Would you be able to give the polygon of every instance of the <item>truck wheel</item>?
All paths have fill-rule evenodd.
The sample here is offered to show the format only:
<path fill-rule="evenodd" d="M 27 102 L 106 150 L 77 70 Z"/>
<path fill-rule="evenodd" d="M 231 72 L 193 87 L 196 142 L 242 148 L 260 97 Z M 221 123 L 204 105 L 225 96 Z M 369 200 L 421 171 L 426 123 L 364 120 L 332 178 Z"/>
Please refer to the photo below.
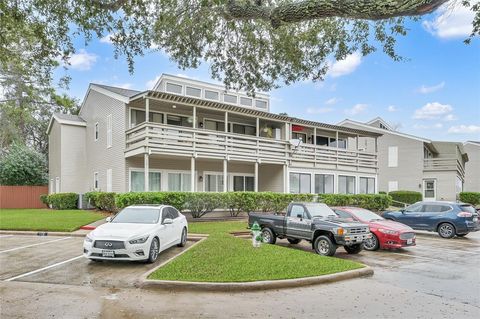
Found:
<path fill-rule="evenodd" d="M 358 254 L 363 248 L 363 244 L 354 244 L 356 245 L 348 246 L 344 246 L 344 248 L 348 254 Z"/>
<path fill-rule="evenodd" d="M 314 242 L 314 249 L 316 253 L 325 256 L 332 256 L 335 254 L 336 250 L 336 246 L 331 240 L 328 236 L 322 235 L 316 238 Z"/>
<path fill-rule="evenodd" d="M 288 242 L 291 244 L 297 244 L 301 242 L 301 239 L 289 238 L 287 238 Z"/>
<path fill-rule="evenodd" d="M 264 243 L 273 244 L 275 244 L 276 240 L 276 236 L 275 235 L 271 229 L 266 227 L 262 229 L 261 233 L 263 240 Z"/>

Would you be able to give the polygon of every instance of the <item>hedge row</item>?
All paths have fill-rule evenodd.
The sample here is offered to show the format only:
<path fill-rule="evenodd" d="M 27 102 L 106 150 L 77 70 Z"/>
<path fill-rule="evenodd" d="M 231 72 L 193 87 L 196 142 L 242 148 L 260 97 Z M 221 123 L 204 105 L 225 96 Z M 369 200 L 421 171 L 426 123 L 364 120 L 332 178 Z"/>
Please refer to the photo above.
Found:
<path fill-rule="evenodd" d="M 378 211 L 384 210 L 388 208 L 392 203 L 392 199 L 389 195 L 381 194 L 357 194 L 353 195 L 333 194 L 322 194 L 318 196 L 318 200 L 330 206 L 355 206 L 371 210 Z"/>
<path fill-rule="evenodd" d="M 461 202 L 468 203 L 475 206 L 478 205 L 480 205 L 480 192 L 462 192 L 460 193 L 459 194 L 459 198 Z"/>
<path fill-rule="evenodd" d="M 388 194 L 394 201 L 408 204 L 412 204 L 422 200 L 422 193 L 414 191 L 410 191 L 400 190 L 398 191 L 393 191 L 388 193 Z"/>
<path fill-rule="evenodd" d="M 91 192 L 85 193 L 85 198 L 89 201 L 90 205 L 100 210 L 112 212 L 116 212 L 117 210 L 116 203 L 115 205 L 115 200 L 116 194 L 112 192 L 103 192 L 93 191 L 95 192 Z"/>
<path fill-rule="evenodd" d="M 57 194 L 44 195 L 40 195 L 40 199 L 45 205 L 49 206 L 54 209 L 62 210 L 71 209 L 77 209 L 78 198 L 78 194 L 74 193 L 55 193 Z"/>

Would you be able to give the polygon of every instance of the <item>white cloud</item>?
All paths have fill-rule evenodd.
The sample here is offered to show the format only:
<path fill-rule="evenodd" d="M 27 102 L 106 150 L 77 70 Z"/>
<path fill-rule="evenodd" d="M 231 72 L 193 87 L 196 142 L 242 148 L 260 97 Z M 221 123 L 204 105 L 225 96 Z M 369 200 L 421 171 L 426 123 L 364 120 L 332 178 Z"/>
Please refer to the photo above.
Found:
<path fill-rule="evenodd" d="M 457 120 L 457 117 L 453 114 L 448 114 L 442 119 L 445 121 L 453 121 Z"/>
<path fill-rule="evenodd" d="M 366 104 L 355 104 L 351 109 L 347 109 L 345 110 L 345 114 L 353 116 L 363 112 L 367 109 L 368 105 Z"/>
<path fill-rule="evenodd" d="M 111 44 L 114 42 L 112 40 L 113 34 L 107 34 L 107 35 L 99 39 L 101 40 L 98 40 L 102 43 Z"/>
<path fill-rule="evenodd" d="M 438 13 L 433 20 L 426 20 L 422 22 L 424 29 L 433 35 L 437 37 L 445 39 L 460 38 L 469 36 L 472 31 L 472 22 L 474 17 L 474 13 L 470 9 L 463 6 L 459 0 L 458 2 L 454 2 L 454 5 L 448 3 L 442 6 L 438 11 Z M 472 5 L 479 1 L 475 1 Z"/>
<path fill-rule="evenodd" d="M 325 105 L 333 105 L 339 102 L 341 100 L 335 97 L 334 97 L 332 98 L 331 98 L 325 101 Z"/>
<path fill-rule="evenodd" d="M 431 86 L 427 86 L 423 85 L 417 90 L 419 93 L 426 94 L 434 92 L 439 90 L 445 87 L 445 83 L 443 80 L 442 82 L 436 85 Z"/>
<path fill-rule="evenodd" d="M 308 107 L 306 112 L 309 114 L 321 114 L 328 113 L 334 111 L 334 109 L 333 108 L 325 107 L 313 108 L 315 107 L 310 107 L 309 109 Z"/>
<path fill-rule="evenodd" d="M 354 52 L 353 54 L 347 55 L 345 59 L 333 62 L 329 67 L 328 75 L 332 77 L 337 77 L 352 73 L 361 63 L 361 54 L 357 52 Z"/>
<path fill-rule="evenodd" d="M 416 129 L 420 129 L 424 130 L 429 129 L 439 129 L 443 128 L 443 124 L 441 123 L 437 123 L 432 125 L 419 124 L 415 124 L 413 127 Z"/>
<path fill-rule="evenodd" d="M 397 110 L 396 106 L 392 105 L 389 105 L 387 108 L 388 112 L 396 112 Z"/>
<path fill-rule="evenodd" d="M 158 81 L 160 79 L 160 75 L 157 76 L 153 79 L 146 82 L 145 86 L 148 90 L 152 90 L 154 86 Z"/>
<path fill-rule="evenodd" d="M 94 54 L 90 53 L 89 53 L 84 49 L 80 49 L 78 53 L 72 54 L 69 59 L 70 68 L 83 71 L 88 70 L 94 65 L 97 60 L 98 56 Z"/>
<path fill-rule="evenodd" d="M 414 119 L 438 119 L 442 117 L 446 116 L 453 111 L 453 108 L 449 105 L 445 104 L 441 104 L 437 102 L 431 102 L 433 103 L 428 103 L 421 108 L 416 110 L 413 116 Z"/>
<path fill-rule="evenodd" d="M 453 126 L 448 129 L 448 133 L 461 134 L 465 134 L 480 133 L 480 126 L 474 125 L 459 125 L 457 126 Z"/>

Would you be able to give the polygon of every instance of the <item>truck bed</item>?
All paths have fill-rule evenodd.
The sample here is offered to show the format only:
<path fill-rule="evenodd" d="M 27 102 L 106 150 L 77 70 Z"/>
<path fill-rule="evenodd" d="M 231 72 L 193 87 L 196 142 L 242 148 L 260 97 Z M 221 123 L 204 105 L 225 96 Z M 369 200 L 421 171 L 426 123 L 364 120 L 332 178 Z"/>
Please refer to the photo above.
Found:
<path fill-rule="evenodd" d="M 285 215 L 281 214 L 276 214 L 254 213 L 250 213 L 248 223 L 249 227 L 252 227 L 253 223 L 257 222 L 262 228 L 266 226 L 270 227 L 275 233 L 277 236 L 281 236 L 285 234 L 285 228 L 284 230 L 285 220 Z"/>

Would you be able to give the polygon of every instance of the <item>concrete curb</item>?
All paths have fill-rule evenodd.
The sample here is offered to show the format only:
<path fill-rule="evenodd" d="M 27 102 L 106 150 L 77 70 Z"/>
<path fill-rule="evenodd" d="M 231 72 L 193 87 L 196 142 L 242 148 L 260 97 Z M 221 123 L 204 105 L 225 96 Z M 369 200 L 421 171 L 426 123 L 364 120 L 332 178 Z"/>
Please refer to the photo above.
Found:
<path fill-rule="evenodd" d="M 0 234 L 3 235 L 17 235 L 38 236 L 60 236 L 79 237 L 85 237 L 87 233 L 64 232 L 58 232 L 38 231 L 14 231 L 0 230 Z"/>
<path fill-rule="evenodd" d="M 229 292 L 236 292 L 257 291 L 278 289 L 287 288 L 297 288 L 312 285 L 325 284 L 362 277 L 371 276 L 375 273 L 371 267 L 367 266 L 363 268 L 339 273 L 320 276 L 281 280 L 276 280 L 249 282 L 223 282 L 219 283 L 207 282 L 188 282 L 178 281 L 158 280 L 146 279 L 147 275 L 139 287 L 146 289 L 159 290 L 173 290 L 194 291 Z M 163 265 L 160 265 L 157 269 Z"/>

